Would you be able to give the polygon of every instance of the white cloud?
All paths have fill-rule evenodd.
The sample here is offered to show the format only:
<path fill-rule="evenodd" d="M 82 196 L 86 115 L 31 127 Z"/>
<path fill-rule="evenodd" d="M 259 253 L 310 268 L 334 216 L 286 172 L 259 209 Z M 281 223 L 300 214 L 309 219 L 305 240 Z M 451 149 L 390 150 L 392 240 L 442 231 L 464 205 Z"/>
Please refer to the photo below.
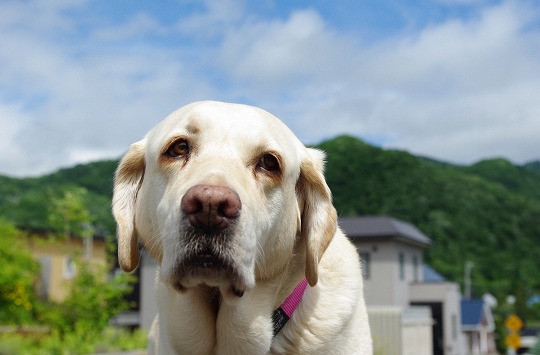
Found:
<path fill-rule="evenodd" d="M 540 10 L 526 1 L 510 1 L 491 6 L 463 19 L 455 18 L 415 31 L 408 31 L 374 42 L 365 42 L 357 34 L 340 32 L 315 9 L 295 10 L 284 18 L 263 18 L 250 12 L 243 1 L 207 1 L 195 11 L 178 13 L 178 21 L 165 22 L 155 13 L 136 11 L 120 24 L 102 20 L 90 11 L 92 3 L 58 0 L 54 2 L 0 2 L 0 98 L 0 132 L 5 137 L 0 144 L 0 173 L 19 174 L 38 174 L 91 159 L 117 156 L 170 111 L 190 101 L 206 98 L 241 101 L 264 107 L 281 118 L 308 144 L 343 133 L 365 137 L 384 145 L 457 162 L 468 162 L 491 156 L 505 156 L 519 162 L 540 158 L 540 101 L 537 94 L 540 90 Z"/>
<path fill-rule="evenodd" d="M 0 156 L 0 172 L 18 175 L 39 174 L 51 171 L 60 166 L 67 166 L 86 161 L 93 157 L 117 157 L 126 150 L 130 143 L 141 138 L 146 131 L 172 110 L 190 101 L 206 97 L 215 90 L 182 62 L 182 52 L 174 48 L 162 48 L 151 43 L 141 43 L 124 42 L 122 46 L 109 45 L 116 41 L 112 31 L 105 31 L 100 27 L 89 33 L 88 37 L 66 33 L 57 36 L 63 40 L 57 42 L 54 34 L 57 29 L 56 21 L 43 23 L 36 28 L 25 15 L 16 16 L 17 12 L 25 12 L 29 9 L 21 7 L 10 12 L 18 21 L 12 21 L 0 30 L 0 36 L 7 45 L 0 48 L 0 103 L 7 100 L 15 102 L 11 109 L 2 113 L 2 127 L 15 127 L 3 130 L 10 143 L 11 151 L 3 150 Z M 137 36 L 133 23 L 145 22 L 149 24 L 145 30 L 152 31 L 152 22 L 149 17 L 137 15 L 118 32 L 121 37 Z M 49 16 L 53 18 L 60 17 L 59 22 L 72 22 L 64 19 L 63 8 L 58 8 Z M 23 155 L 21 151 L 33 153 Z"/>
<path fill-rule="evenodd" d="M 282 116 L 305 141 L 312 142 L 340 133 L 347 133 L 376 138 L 386 146 L 410 150 L 416 153 L 459 162 L 468 162 L 495 155 L 502 155 L 519 162 L 540 157 L 538 144 L 516 141 L 515 136 L 540 136 L 540 123 L 537 113 L 540 108 L 536 93 L 540 92 L 540 69 L 539 65 L 540 33 L 538 27 L 529 26 L 540 19 L 540 12 L 525 3 L 508 2 L 482 10 L 479 14 L 468 19 L 455 19 L 425 28 L 419 33 L 405 33 L 371 45 L 363 44 L 361 39 L 333 31 L 314 10 L 294 12 L 286 21 L 271 21 L 246 24 L 227 34 L 220 53 L 221 65 L 245 91 L 240 95 L 261 103 Z"/>
<path fill-rule="evenodd" d="M 341 65 L 345 64 L 349 67 L 354 63 L 355 53 L 354 43 L 344 35 L 336 32 L 329 28 L 319 14 L 313 10 L 295 11 L 286 21 L 278 20 L 248 22 L 228 32 L 216 57 L 230 78 L 252 88 L 269 88 L 273 90 L 282 90 L 291 91 L 298 88 L 309 90 L 308 85 L 315 81 L 342 80 L 343 68 L 335 65 Z"/>
<path fill-rule="evenodd" d="M 0 27 L 4 32 L 6 28 L 19 31 L 34 31 L 38 33 L 41 31 L 60 31 L 58 30 L 68 31 L 73 30 L 76 24 L 73 18 L 63 15 L 68 11 L 76 11 L 84 6 L 89 1 L 85 0 L 50 0 L 45 2 L 37 0 L 20 1 L 14 0 L 7 0 L 2 2 L 1 6 L 0 21 Z"/>
<path fill-rule="evenodd" d="M 230 27 L 235 25 L 243 20 L 247 16 L 244 0 L 206 0 L 202 1 L 187 1 L 198 4 L 202 3 L 203 7 L 200 10 L 186 16 L 181 16 L 175 27 L 181 33 L 186 34 L 197 39 L 206 40 L 221 36 L 222 33 L 228 31 Z"/>
<path fill-rule="evenodd" d="M 387 85 L 409 96 L 401 109 L 401 122 L 388 118 L 400 133 L 393 145 L 420 153 L 455 161 L 468 162 L 495 155 L 502 155 L 520 162 L 539 157 L 540 153 L 514 137 L 540 134 L 540 120 L 536 119 L 540 105 L 534 93 L 540 91 L 540 68 L 537 64 L 539 59 L 540 32 L 526 30 L 531 18 L 528 6 L 505 3 L 499 6 L 484 11 L 478 19 L 467 22 L 452 21 L 426 30 L 415 39 L 402 39 L 396 43 L 395 57 L 375 55 L 382 67 L 372 66 L 373 81 L 380 79 L 389 81 Z M 417 123 L 408 128 L 410 118 Z M 385 58 L 395 59 L 393 63 L 384 62 Z M 389 76 L 383 77 L 383 71 L 387 71 Z M 406 65 L 399 66 L 400 58 Z M 390 112 L 392 116 L 400 112 Z M 540 14 L 536 13 L 536 22 Z"/>
<path fill-rule="evenodd" d="M 127 23 L 122 23 L 111 27 L 97 28 L 92 34 L 92 41 L 101 41 L 117 43 L 118 42 L 133 40 L 137 40 L 148 35 L 164 35 L 169 31 L 161 25 L 158 20 L 148 13 L 143 13 L 141 12 L 129 19 Z"/>
<path fill-rule="evenodd" d="M 20 113 L 20 108 L 7 105 L 0 104 L 0 155 L 0 164 L 6 172 L 18 169 L 21 163 L 25 161 L 25 154 L 32 154 L 33 152 L 24 150 L 15 138 L 22 127 L 25 119 Z"/>

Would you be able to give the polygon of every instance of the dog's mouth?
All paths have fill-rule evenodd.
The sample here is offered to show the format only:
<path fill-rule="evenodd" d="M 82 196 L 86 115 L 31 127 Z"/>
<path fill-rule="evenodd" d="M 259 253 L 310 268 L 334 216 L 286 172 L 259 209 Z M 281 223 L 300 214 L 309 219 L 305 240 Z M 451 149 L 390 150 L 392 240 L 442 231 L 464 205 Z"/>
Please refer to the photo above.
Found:
<path fill-rule="evenodd" d="M 208 286 L 217 287 L 223 292 L 224 290 L 228 294 L 241 298 L 244 294 L 245 287 L 234 267 L 214 255 L 206 254 L 194 258 L 181 264 L 175 271 L 175 281 L 173 281 L 173 285 L 178 291 L 183 293 L 192 287 L 203 284 Z"/>
<path fill-rule="evenodd" d="M 227 229 L 210 231 L 193 227 L 185 219 L 180 232 L 179 241 L 174 248 L 168 250 L 169 260 L 164 275 L 169 284 L 177 290 L 182 293 L 202 285 L 218 288 L 226 300 L 232 300 L 243 296 L 245 291 L 253 286 L 255 279 L 251 277 L 252 271 L 245 259 L 249 254 L 242 249 L 236 239 L 234 224 Z"/>
<path fill-rule="evenodd" d="M 211 269 L 219 269 L 223 268 L 224 264 L 223 260 L 222 260 L 215 255 L 211 254 L 201 254 L 203 255 L 196 256 L 192 258 L 191 262 L 189 262 L 194 268 Z"/>
<path fill-rule="evenodd" d="M 201 252 L 192 254 L 186 257 L 175 266 L 172 277 L 170 281 L 174 288 L 183 293 L 191 288 L 202 284 L 213 287 L 218 287 L 221 291 L 233 296 L 242 297 L 246 288 L 245 284 L 242 279 L 235 264 L 227 257 L 225 257 L 211 250 L 205 250 Z"/>

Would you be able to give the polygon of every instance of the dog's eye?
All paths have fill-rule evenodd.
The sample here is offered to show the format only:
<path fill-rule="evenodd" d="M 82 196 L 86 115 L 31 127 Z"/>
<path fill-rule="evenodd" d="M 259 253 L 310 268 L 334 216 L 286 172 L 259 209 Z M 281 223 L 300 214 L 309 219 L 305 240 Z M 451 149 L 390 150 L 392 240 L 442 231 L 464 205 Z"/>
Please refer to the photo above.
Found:
<path fill-rule="evenodd" d="M 170 146 L 166 152 L 167 155 L 174 158 L 186 156 L 190 151 L 190 147 L 187 141 L 183 139 L 182 139 L 175 142 Z"/>
<path fill-rule="evenodd" d="M 280 170 L 280 166 L 279 161 L 277 157 L 271 154 L 264 154 L 260 159 L 258 163 L 258 167 L 268 172 L 276 172 Z"/>

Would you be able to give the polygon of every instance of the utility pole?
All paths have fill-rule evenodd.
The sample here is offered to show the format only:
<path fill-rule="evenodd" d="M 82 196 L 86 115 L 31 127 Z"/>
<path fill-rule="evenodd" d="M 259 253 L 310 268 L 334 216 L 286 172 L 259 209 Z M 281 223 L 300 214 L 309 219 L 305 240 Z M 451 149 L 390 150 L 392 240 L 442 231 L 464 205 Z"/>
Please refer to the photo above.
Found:
<path fill-rule="evenodd" d="M 467 299 L 471 299 L 472 295 L 472 290 L 471 292 L 472 287 L 471 276 L 471 271 L 475 264 L 471 261 L 467 261 L 465 264 L 465 273 L 464 277 L 465 291 L 465 298 Z"/>
<path fill-rule="evenodd" d="M 92 258 L 93 250 L 93 239 L 94 229 L 93 229 L 91 224 L 89 223 L 84 223 L 83 226 L 83 231 L 82 235 L 83 239 L 83 253 L 85 262 L 90 262 Z"/>

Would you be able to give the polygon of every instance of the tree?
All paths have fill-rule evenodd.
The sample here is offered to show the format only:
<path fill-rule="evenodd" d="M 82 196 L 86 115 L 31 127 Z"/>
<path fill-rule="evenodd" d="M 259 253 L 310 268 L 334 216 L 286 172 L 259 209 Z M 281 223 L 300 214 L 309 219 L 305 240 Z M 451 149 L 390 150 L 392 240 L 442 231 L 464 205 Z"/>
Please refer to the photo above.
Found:
<path fill-rule="evenodd" d="M 30 323 L 34 320 L 34 307 L 36 299 L 34 285 L 39 273 L 39 264 L 33 259 L 31 255 L 24 246 L 24 240 L 21 232 L 16 229 L 12 224 L 0 218 L 0 324 L 14 324 L 18 325 Z"/>
<path fill-rule="evenodd" d="M 51 227 L 65 238 L 75 235 L 82 237 L 93 234 L 93 230 L 91 227 L 93 220 L 91 215 L 85 205 L 85 198 L 87 197 L 88 191 L 84 188 L 78 187 L 65 190 L 62 198 L 54 198 L 51 204 L 51 208 L 49 214 L 49 223 Z"/>

